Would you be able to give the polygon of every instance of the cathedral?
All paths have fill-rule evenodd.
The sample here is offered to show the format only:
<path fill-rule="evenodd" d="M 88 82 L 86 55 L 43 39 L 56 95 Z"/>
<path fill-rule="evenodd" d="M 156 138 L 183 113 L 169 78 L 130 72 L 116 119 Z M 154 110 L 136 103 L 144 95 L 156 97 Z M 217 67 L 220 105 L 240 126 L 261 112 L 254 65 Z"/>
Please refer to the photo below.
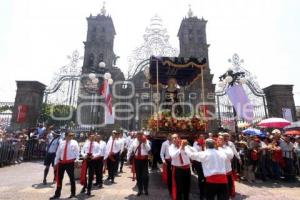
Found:
<path fill-rule="evenodd" d="M 154 89 L 148 83 L 144 70 L 139 70 L 125 81 L 124 75 L 119 68 L 115 66 L 116 61 L 118 57 L 114 54 L 114 37 L 116 33 L 112 17 L 106 14 L 104 6 L 99 14 L 95 16 L 90 15 L 87 19 L 88 24 L 87 37 L 84 43 L 85 50 L 84 55 L 84 60 L 82 70 L 83 77 L 90 73 L 103 74 L 107 72 L 111 73 L 112 78 L 115 82 L 120 81 L 125 83 L 113 87 L 115 93 L 125 96 L 132 91 L 129 82 L 133 83 L 134 87 L 134 94 L 130 99 L 126 99 L 113 97 L 113 105 L 120 102 L 131 103 L 134 107 L 134 117 L 130 119 L 126 120 L 115 121 L 114 126 L 94 127 L 101 131 L 109 130 L 113 128 L 123 128 L 129 130 L 136 129 L 140 129 L 147 126 L 147 121 L 153 113 L 153 109 L 151 106 L 143 105 L 154 101 Z M 215 86 L 212 82 L 213 76 L 210 72 L 208 54 L 209 45 L 206 39 L 206 25 L 207 21 L 194 16 L 190 8 L 187 16 L 182 19 L 177 36 L 178 36 L 180 49 L 178 54 L 173 56 L 185 57 L 206 58 L 207 66 L 204 70 L 203 80 L 196 81 L 191 85 L 182 89 L 179 95 L 181 101 L 189 102 L 195 105 L 201 101 L 215 104 L 214 94 Z M 87 87 L 88 81 L 83 78 L 80 85 L 78 101 L 78 105 L 81 106 L 81 111 L 77 117 L 78 124 L 94 125 L 103 123 L 103 109 L 97 104 L 104 101 L 101 99 L 99 93 L 92 91 Z M 214 121 L 210 121 L 208 126 L 209 130 L 215 129 L 216 125 Z M 120 114 L 116 113 L 116 115 L 123 115 L 127 116 L 133 112 Z M 105 62 L 105 67 L 98 67 L 101 62 Z M 103 80 L 100 77 L 98 86 L 101 86 Z M 213 108 L 209 108 L 211 112 L 214 112 L 214 105 Z M 160 93 L 162 92 L 162 88 L 160 88 Z M 124 109 L 128 109 L 125 105 Z M 202 92 L 201 88 L 205 89 Z"/>

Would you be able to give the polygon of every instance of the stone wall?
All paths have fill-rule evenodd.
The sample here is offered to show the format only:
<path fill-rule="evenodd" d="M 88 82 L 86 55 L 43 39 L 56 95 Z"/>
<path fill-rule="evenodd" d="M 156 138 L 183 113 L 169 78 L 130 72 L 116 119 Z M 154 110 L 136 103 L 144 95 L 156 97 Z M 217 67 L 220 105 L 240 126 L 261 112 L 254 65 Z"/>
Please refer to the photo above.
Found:
<path fill-rule="evenodd" d="M 15 101 L 11 123 L 12 128 L 13 130 L 17 130 L 23 128 L 35 127 L 36 125 L 41 112 L 44 93 L 45 87 L 47 87 L 43 84 L 37 81 L 16 81 L 17 83 L 17 90 L 16 94 Z M 18 117 L 19 109 L 22 105 L 27 107 L 28 109 L 24 122 L 20 123 L 17 121 Z"/>
<path fill-rule="evenodd" d="M 271 117 L 283 117 L 282 109 L 285 108 L 290 108 L 291 110 L 293 121 L 296 121 L 296 109 L 294 100 L 293 89 L 293 85 L 272 85 L 263 89 L 266 96 L 267 104 L 269 115 Z"/>

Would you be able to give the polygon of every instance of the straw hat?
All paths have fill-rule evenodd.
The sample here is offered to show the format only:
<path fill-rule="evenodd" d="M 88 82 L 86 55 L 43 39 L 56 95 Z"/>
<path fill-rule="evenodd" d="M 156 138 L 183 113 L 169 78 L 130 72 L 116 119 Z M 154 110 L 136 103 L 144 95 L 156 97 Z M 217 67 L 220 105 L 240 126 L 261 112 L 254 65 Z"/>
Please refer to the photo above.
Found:
<path fill-rule="evenodd" d="M 281 134 L 281 131 L 278 129 L 274 129 L 272 132 L 272 134 Z"/>

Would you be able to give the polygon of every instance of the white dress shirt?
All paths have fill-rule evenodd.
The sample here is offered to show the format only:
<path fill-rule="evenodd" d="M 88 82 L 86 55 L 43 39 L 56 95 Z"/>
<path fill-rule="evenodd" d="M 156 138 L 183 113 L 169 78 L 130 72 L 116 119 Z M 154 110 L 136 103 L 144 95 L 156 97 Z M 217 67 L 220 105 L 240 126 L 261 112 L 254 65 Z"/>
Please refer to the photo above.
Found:
<path fill-rule="evenodd" d="M 106 142 L 101 140 L 99 143 L 100 152 L 99 156 L 102 157 L 106 156 L 105 155 L 106 149 Z"/>
<path fill-rule="evenodd" d="M 125 138 L 119 138 L 118 141 L 120 143 L 121 149 L 120 153 L 122 153 L 125 149 Z"/>
<path fill-rule="evenodd" d="M 236 149 L 235 145 L 232 141 L 228 141 L 227 143 L 227 147 L 228 145 L 232 150 L 235 157 L 236 155 L 236 157 L 239 161 L 241 159 L 239 154 Z"/>
<path fill-rule="evenodd" d="M 66 160 L 72 160 L 74 159 L 79 160 L 79 147 L 78 142 L 74 140 L 70 140 L 68 143 L 67 147 L 67 151 Z M 63 160 L 65 146 L 66 144 L 66 140 L 65 140 L 61 142 L 56 152 L 55 163 L 56 164 L 60 161 L 58 160 Z"/>
<path fill-rule="evenodd" d="M 107 158 L 109 155 L 112 149 L 112 153 L 116 154 L 120 152 L 121 150 L 121 144 L 118 140 L 118 139 L 113 140 L 112 137 L 107 143 L 105 153 L 104 159 L 108 159 Z M 112 146 L 113 143 L 113 148 Z"/>
<path fill-rule="evenodd" d="M 101 156 L 100 155 L 100 147 L 99 143 L 98 143 L 94 141 L 92 143 L 91 155 L 92 154 L 94 158 L 97 157 Z M 85 158 L 86 158 L 88 153 L 89 153 L 90 149 L 90 147 L 91 141 L 89 140 L 87 140 L 84 144 L 81 150 L 81 155 Z"/>
<path fill-rule="evenodd" d="M 173 144 L 171 145 L 170 145 L 169 149 L 169 153 L 172 160 L 171 164 L 174 166 L 180 167 L 188 165 L 190 165 L 190 160 L 186 152 L 184 151 L 186 150 L 183 150 L 179 148 L 178 148 Z M 181 163 L 180 155 L 181 155 L 183 163 Z"/>
<path fill-rule="evenodd" d="M 171 158 L 169 152 L 169 148 L 171 144 L 172 143 L 168 140 L 167 140 L 163 142 L 162 145 L 160 153 L 161 160 L 164 161 L 166 160 L 164 159 L 169 159 Z"/>
<path fill-rule="evenodd" d="M 56 137 L 58 138 L 52 138 L 51 142 L 50 140 L 47 147 L 47 152 L 50 153 L 56 153 L 57 150 L 59 145 L 62 141 L 60 137 Z"/>
<path fill-rule="evenodd" d="M 232 166 L 231 161 L 234 156 L 234 154 L 231 148 L 232 147 L 230 147 L 226 145 L 222 146 L 224 147 L 219 147 L 218 149 L 219 151 L 223 151 L 226 155 L 226 159 L 225 164 L 226 173 L 228 173 L 232 171 Z"/>
<path fill-rule="evenodd" d="M 129 149 L 127 155 L 127 159 L 129 160 L 131 153 L 135 153 L 135 156 L 138 156 L 138 149 L 137 149 L 140 144 L 140 142 L 136 139 L 135 139 Z M 146 143 L 141 143 L 141 155 L 139 156 L 147 156 L 149 151 L 151 150 L 151 147 L 149 142 L 147 139 Z"/>
<path fill-rule="evenodd" d="M 205 177 L 208 177 L 213 175 L 222 174 L 226 175 L 226 168 L 225 163 L 228 158 L 224 151 L 213 149 L 206 149 L 205 151 L 197 152 L 192 150 L 192 148 L 186 147 L 186 149 L 185 149 L 187 153 L 191 158 L 191 159 L 196 160 L 202 163 L 203 171 Z"/>
<path fill-rule="evenodd" d="M 197 143 L 199 142 L 195 141 L 193 144 L 193 149 L 194 147 L 197 151 L 198 152 L 202 151 L 202 146 Z"/>
<path fill-rule="evenodd" d="M 282 140 L 280 141 L 280 145 L 282 152 L 282 156 L 285 158 L 291 158 L 292 160 L 293 156 L 293 153 L 292 153 L 294 149 L 294 147 L 293 143 L 289 142 L 288 144 L 286 141 Z"/>

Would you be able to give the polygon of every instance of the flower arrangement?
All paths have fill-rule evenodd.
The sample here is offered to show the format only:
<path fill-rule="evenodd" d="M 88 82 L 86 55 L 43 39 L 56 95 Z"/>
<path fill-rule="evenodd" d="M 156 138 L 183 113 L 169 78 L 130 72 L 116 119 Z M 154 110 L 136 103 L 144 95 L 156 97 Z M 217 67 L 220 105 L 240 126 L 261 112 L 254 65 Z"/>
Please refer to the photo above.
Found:
<path fill-rule="evenodd" d="M 207 121 L 206 121 L 198 116 L 194 115 L 193 117 L 183 117 L 173 118 L 170 114 L 164 113 L 160 113 L 157 115 L 155 115 L 150 118 L 148 122 L 148 128 L 153 131 L 157 131 L 157 123 L 158 125 L 158 130 L 161 131 L 169 131 L 180 132 L 184 131 L 187 132 L 204 131 Z"/>

